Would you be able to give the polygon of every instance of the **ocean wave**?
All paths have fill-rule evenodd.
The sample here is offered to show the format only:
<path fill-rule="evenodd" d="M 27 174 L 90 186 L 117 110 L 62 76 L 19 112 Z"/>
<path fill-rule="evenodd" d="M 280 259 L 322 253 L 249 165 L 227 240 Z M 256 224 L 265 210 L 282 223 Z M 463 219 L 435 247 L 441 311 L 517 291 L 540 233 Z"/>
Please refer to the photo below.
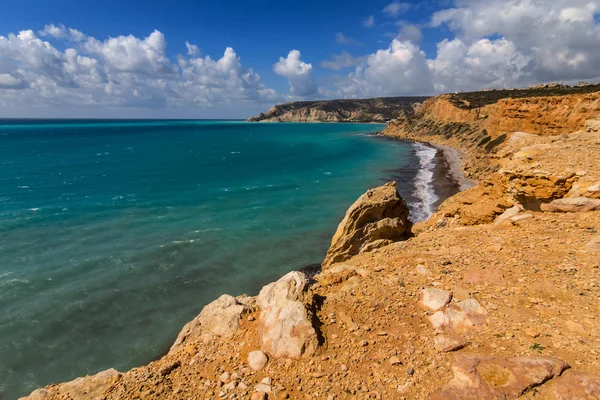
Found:
<path fill-rule="evenodd" d="M 413 143 L 416 154 L 419 159 L 419 169 L 414 182 L 415 189 L 412 193 L 416 201 L 411 204 L 412 214 L 415 222 L 424 220 L 430 217 L 433 213 L 433 206 L 439 198 L 436 194 L 434 189 L 433 182 L 435 163 L 435 158 L 437 153 L 436 149 L 420 143 Z"/>

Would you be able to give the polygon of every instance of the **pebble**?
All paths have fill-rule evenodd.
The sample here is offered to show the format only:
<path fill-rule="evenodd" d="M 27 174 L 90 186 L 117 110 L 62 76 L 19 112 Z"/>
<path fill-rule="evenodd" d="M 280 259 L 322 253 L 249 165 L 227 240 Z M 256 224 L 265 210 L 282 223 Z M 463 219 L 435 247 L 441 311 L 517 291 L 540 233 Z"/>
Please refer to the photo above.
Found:
<path fill-rule="evenodd" d="M 249 353 L 248 358 L 248 365 L 255 371 L 259 371 L 263 369 L 267 365 L 268 359 L 267 355 L 263 352 L 259 350 L 257 350 Z"/>

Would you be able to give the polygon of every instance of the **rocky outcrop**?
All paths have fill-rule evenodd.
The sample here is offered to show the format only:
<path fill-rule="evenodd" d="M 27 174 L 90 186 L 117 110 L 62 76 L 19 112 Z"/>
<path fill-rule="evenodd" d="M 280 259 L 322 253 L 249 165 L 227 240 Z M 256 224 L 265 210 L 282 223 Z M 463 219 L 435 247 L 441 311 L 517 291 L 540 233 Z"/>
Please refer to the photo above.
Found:
<path fill-rule="evenodd" d="M 569 372 L 554 380 L 541 392 L 544 399 L 553 400 L 596 399 L 600 399 L 600 376 L 585 373 Z"/>
<path fill-rule="evenodd" d="M 121 375 L 119 372 L 113 369 L 109 369 L 98 373 L 92 376 L 81 377 L 69 382 L 64 383 L 60 385 L 50 386 L 46 388 L 36 390 L 29 396 L 20 400 L 47 400 L 61 398 L 59 399 L 80 400 L 96 400 L 103 399 L 106 391 Z"/>
<path fill-rule="evenodd" d="M 543 204 L 541 207 L 542 211 L 557 212 L 584 212 L 595 211 L 600 210 L 600 200 L 596 199 L 592 199 L 583 197 L 577 197 L 575 198 L 566 198 L 555 200 L 547 204 Z"/>
<path fill-rule="evenodd" d="M 317 332 L 312 323 L 312 314 L 302 301 L 306 301 L 310 297 L 307 293 L 308 287 L 308 280 L 305 275 L 299 272 L 291 272 L 276 282 L 268 285 L 263 288 L 257 298 L 257 303 L 261 309 L 258 329 L 258 333 L 263 351 L 275 358 L 290 358 L 294 359 L 313 356 L 319 345 Z"/>
<path fill-rule="evenodd" d="M 450 400 L 515 399 L 531 389 L 560 374 L 570 366 L 565 361 L 550 357 L 530 357 L 508 358 L 467 356 L 458 356 L 452 368 L 455 377 L 446 385 L 431 396 L 431 400 Z"/>
<path fill-rule="evenodd" d="M 288 103 L 274 106 L 266 113 L 248 119 L 249 122 L 368 122 L 384 123 L 397 117 L 402 114 L 411 114 L 418 105 L 427 99 L 427 97 L 393 97 L 389 98 L 357 99 L 307 101 Z"/>
<path fill-rule="evenodd" d="M 326 266 L 344 261 L 355 255 L 371 251 L 407 237 L 410 231 L 410 223 L 408 219 L 409 210 L 405 202 L 398 193 L 396 183 L 392 182 L 383 186 L 370 190 L 359 198 L 349 209 L 334 235 L 326 257 L 321 265 Z"/>
<path fill-rule="evenodd" d="M 239 327 L 241 318 L 245 311 L 247 311 L 247 307 L 230 295 L 222 295 L 218 299 L 204 307 L 198 316 L 193 320 L 186 324 L 178 336 L 170 351 L 172 351 L 183 343 L 197 340 L 214 336 L 225 337 L 229 337 L 233 336 Z"/>

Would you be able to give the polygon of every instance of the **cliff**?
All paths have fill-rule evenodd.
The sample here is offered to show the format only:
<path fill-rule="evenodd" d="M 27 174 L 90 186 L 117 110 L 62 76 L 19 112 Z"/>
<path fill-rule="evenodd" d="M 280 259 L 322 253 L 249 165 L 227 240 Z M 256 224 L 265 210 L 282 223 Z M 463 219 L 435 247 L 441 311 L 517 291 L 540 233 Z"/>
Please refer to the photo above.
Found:
<path fill-rule="evenodd" d="M 296 271 L 264 287 L 256 297 L 224 295 L 207 306 L 183 329 L 169 353 L 157 361 L 121 374 L 113 370 L 35 391 L 28 399 L 255 399 L 528 399 L 561 400 L 600 398 L 600 302 L 600 125 L 597 92 L 574 88 L 581 91 L 538 96 L 536 91 L 515 95 L 498 92 L 439 96 L 426 101 L 415 115 L 400 118 L 383 131 L 386 135 L 453 146 L 463 152 L 466 170 L 479 184 L 446 200 L 430 220 L 412 227 L 413 238 L 407 236 L 406 206 L 391 183 L 372 190 L 353 203 L 339 227 L 321 272 L 312 279 Z"/>
<path fill-rule="evenodd" d="M 587 121 L 600 115 L 600 85 L 588 85 L 577 87 L 561 86 L 555 87 L 551 86 L 531 89 L 495 90 L 481 92 L 448 94 L 437 96 L 426 100 L 416 112 L 403 115 L 391 122 L 383 134 L 401 139 L 431 142 L 450 146 L 463 152 L 465 156 L 464 166 L 467 176 L 478 179 L 500 168 L 494 151 L 514 132 L 524 132 L 537 135 L 552 136 L 583 130 Z"/>
<path fill-rule="evenodd" d="M 413 109 L 428 98 L 426 97 L 390 97 L 390 98 L 356 99 L 312 101 L 293 102 L 275 106 L 266 113 L 248 119 L 249 122 L 374 122 L 384 123 L 397 117 L 401 114 L 412 115 Z"/>

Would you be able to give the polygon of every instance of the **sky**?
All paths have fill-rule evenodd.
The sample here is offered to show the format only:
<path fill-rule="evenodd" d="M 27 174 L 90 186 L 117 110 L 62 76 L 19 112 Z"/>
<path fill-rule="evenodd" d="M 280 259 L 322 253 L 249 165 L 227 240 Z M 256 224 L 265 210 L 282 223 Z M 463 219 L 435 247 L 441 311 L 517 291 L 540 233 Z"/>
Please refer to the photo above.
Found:
<path fill-rule="evenodd" d="M 244 118 L 269 109 L 273 104 L 301 100 L 422 95 L 496 88 L 526 87 L 533 84 L 552 82 L 600 82 L 600 0 L 441 0 L 423 1 L 305 0 L 301 1 L 231 0 L 208 1 L 104 0 L 98 3 L 78 0 L 7 1 L 0 14 L 0 118 Z"/>

